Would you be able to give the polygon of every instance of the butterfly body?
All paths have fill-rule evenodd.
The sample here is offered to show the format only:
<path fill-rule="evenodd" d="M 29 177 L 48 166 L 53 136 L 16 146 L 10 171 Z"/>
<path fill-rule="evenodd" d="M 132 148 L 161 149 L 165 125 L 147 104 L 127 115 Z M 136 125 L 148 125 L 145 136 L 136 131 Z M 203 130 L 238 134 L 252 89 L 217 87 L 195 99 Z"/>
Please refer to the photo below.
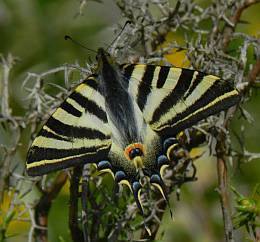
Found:
<path fill-rule="evenodd" d="M 95 163 L 99 171 L 108 171 L 113 175 L 117 183 L 127 184 L 132 191 L 139 208 L 142 211 L 139 195 L 141 187 L 139 169 L 149 178 L 150 182 L 158 187 L 167 201 L 166 190 L 162 178 L 163 171 L 169 162 L 168 156 L 169 150 L 176 143 L 173 137 L 182 130 L 191 126 L 202 119 L 234 105 L 240 101 L 240 96 L 235 88 L 226 82 L 216 77 L 201 72 L 185 69 L 162 66 L 135 64 L 125 64 L 119 65 L 113 62 L 103 49 L 98 50 L 98 67 L 94 74 L 87 78 L 60 106 L 53 114 L 43 127 L 33 142 L 27 156 L 27 171 L 29 175 L 40 175 L 66 168 L 89 163 Z"/>
<path fill-rule="evenodd" d="M 112 145 L 115 142 L 123 151 L 129 144 L 137 142 L 142 142 L 143 137 L 142 136 L 141 130 L 143 130 L 145 123 L 140 111 L 135 103 L 133 99 L 130 95 L 127 89 L 128 84 L 121 72 L 118 65 L 114 65 L 109 63 L 109 59 L 105 58 L 106 54 L 102 52 L 102 63 L 98 64 L 104 68 L 100 68 L 100 73 L 97 73 L 97 78 L 99 85 L 98 91 L 104 96 L 105 100 L 105 108 L 111 132 Z"/>

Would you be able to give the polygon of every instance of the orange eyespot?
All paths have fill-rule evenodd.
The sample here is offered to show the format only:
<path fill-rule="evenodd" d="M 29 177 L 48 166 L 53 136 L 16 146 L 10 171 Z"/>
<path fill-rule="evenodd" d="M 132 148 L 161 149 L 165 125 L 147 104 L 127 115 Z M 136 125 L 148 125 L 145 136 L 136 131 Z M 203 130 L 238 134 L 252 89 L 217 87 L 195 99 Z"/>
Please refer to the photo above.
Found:
<path fill-rule="evenodd" d="M 127 159 L 130 160 L 132 160 L 130 158 L 130 154 L 131 150 L 134 150 L 135 148 L 136 147 L 132 144 L 128 145 L 125 149 L 125 152 L 124 152 Z"/>
<path fill-rule="evenodd" d="M 125 152 L 124 152 L 127 159 L 130 160 L 134 159 L 137 156 L 144 156 L 146 154 L 146 150 L 144 145 L 140 143 L 129 144 L 125 149 Z"/>
<path fill-rule="evenodd" d="M 135 144 L 135 148 L 137 148 L 141 150 L 143 154 L 143 157 L 146 153 L 146 150 L 144 145 L 141 143 L 135 143 L 134 146 Z"/>

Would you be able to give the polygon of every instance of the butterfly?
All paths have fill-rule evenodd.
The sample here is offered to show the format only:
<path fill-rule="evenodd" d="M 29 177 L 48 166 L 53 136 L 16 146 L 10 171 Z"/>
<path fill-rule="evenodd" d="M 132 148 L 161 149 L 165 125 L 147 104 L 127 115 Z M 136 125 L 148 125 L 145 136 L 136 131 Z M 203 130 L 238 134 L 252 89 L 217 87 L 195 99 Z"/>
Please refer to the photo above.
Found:
<path fill-rule="evenodd" d="M 128 185 L 132 192 L 138 207 L 143 216 L 143 211 L 140 199 L 140 193 L 142 186 L 140 182 L 140 168 L 150 182 L 158 187 L 168 204 L 166 189 L 162 178 L 164 169 L 169 166 L 170 152 L 177 144 L 176 134 L 190 127 L 199 121 L 211 115 L 219 112 L 239 103 L 241 97 L 237 90 L 227 82 L 215 76 L 194 70 L 164 66 L 137 64 L 116 64 L 103 48 L 99 48 L 98 53 L 98 66 L 95 72 L 81 83 L 65 100 L 51 116 L 39 132 L 28 151 L 26 166 L 28 175 L 37 176 L 67 168 L 82 165 L 89 163 L 94 163 L 100 172 L 110 172 L 117 183 Z"/>

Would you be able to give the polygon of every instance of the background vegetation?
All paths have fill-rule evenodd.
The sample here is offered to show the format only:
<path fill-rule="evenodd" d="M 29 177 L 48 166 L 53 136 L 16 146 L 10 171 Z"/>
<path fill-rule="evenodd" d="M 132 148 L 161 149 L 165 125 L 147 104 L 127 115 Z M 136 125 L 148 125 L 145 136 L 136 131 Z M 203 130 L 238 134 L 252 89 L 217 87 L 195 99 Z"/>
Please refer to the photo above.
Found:
<path fill-rule="evenodd" d="M 229 219 L 235 215 L 236 197 L 229 188 L 229 184 L 246 197 L 250 197 L 260 176 L 259 162 L 260 156 L 260 144 L 259 106 L 260 98 L 258 94 L 260 62 L 259 16 L 260 4 L 258 0 L 212 1 L 118 1 L 102 1 L 34 0 L 8 0 L 0 2 L 0 51 L 1 55 L 0 84 L 1 115 L 0 140 L 1 145 L 0 178 L 0 231 L 0 240 L 15 241 L 31 241 L 35 235 L 38 240 L 61 241 L 80 240 L 84 233 L 90 241 L 129 240 L 148 238 L 132 196 L 128 188 L 115 186 L 110 174 L 99 176 L 94 168 L 89 165 L 83 169 L 84 176 L 83 181 L 79 179 L 82 171 L 78 169 L 68 172 L 60 172 L 43 177 L 33 178 L 26 176 L 24 170 L 26 153 L 31 141 L 42 124 L 74 86 L 90 74 L 93 67 L 85 63 L 95 59 L 95 54 L 86 51 L 68 41 L 64 41 L 64 36 L 69 35 L 89 48 L 96 50 L 100 46 L 107 47 L 115 38 L 127 19 L 133 24 L 109 50 L 118 62 L 139 62 L 174 65 L 180 67 L 188 67 L 211 73 L 234 83 L 243 95 L 243 104 L 225 115 L 222 113 L 203 122 L 190 129 L 181 137 L 185 145 L 177 153 L 171 169 L 167 170 L 165 175 L 175 220 L 171 222 L 169 213 L 159 193 L 152 187 L 143 190 L 142 197 L 148 221 L 153 233 L 152 239 L 166 241 L 244 241 L 246 237 L 255 240 L 259 239 L 259 227 L 253 234 L 254 219 L 259 222 L 259 204 L 252 204 L 260 199 L 257 194 L 246 200 L 240 200 L 240 222 L 248 222 L 248 232 L 245 225 L 233 231 Z M 81 182 L 83 186 L 83 209 L 88 214 L 81 216 L 81 201 L 77 199 L 81 191 Z M 191 163 L 197 167 L 196 182 L 192 175 Z M 221 163 L 228 167 L 227 185 L 225 181 L 226 170 L 221 170 Z M 223 125 L 225 118 L 229 119 L 234 114 L 230 124 Z M 39 229 L 48 224 L 48 231 Z M 228 192 L 229 201 L 223 201 Z M 204 135 L 198 134 L 197 130 L 202 130 Z M 226 215 L 222 217 L 222 211 L 227 211 Z M 180 201 L 176 198 L 180 191 Z M 189 144 L 189 135 L 193 142 Z M 216 144 L 223 146 L 216 149 Z M 180 167 L 176 163 L 185 165 Z M 57 84 L 51 86 L 47 83 Z"/>

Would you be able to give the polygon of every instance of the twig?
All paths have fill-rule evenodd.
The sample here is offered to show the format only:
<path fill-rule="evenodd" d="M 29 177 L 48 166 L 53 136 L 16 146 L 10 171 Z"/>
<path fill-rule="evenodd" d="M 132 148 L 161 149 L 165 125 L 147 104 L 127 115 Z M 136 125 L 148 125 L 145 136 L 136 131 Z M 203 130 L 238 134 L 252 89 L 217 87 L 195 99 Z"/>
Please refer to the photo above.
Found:
<path fill-rule="evenodd" d="M 160 30 L 157 32 L 157 36 L 156 37 L 153 41 L 151 45 L 152 46 L 152 50 L 156 50 L 158 46 L 165 42 L 165 38 L 166 36 L 170 31 L 173 26 L 175 17 L 178 13 L 178 11 L 181 5 L 181 1 L 178 0 L 175 7 L 174 11 L 170 12 L 168 17 L 164 24 L 160 26 Z"/>
<path fill-rule="evenodd" d="M 249 90 L 250 86 L 251 87 L 255 80 L 260 74 L 260 60 L 258 60 L 253 67 L 251 71 L 247 80 L 247 84 L 243 91 L 245 92 Z"/>
<path fill-rule="evenodd" d="M 222 132 L 220 136 L 220 140 L 217 143 L 216 151 L 217 155 L 217 163 L 218 177 L 218 181 L 219 185 L 218 190 L 220 197 L 221 204 L 224 223 L 225 231 L 225 235 L 226 241 L 235 241 L 231 215 L 229 202 L 228 195 L 228 183 L 227 178 L 226 157 L 226 150 L 224 144 L 224 142 L 226 135 Z"/>
<path fill-rule="evenodd" d="M 17 121 L 12 117 L 12 110 L 9 104 L 9 82 L 10 74 L 11 70 L 14 66 L 18 58 L 14 57 L 10 54 L 8 54 L 6 61 L 2 55 L 0 55 L 0 67 L 2 67 L 3 71 L 2 86 L 0 91 L 1 103 L 1 115 L 6 122 L 8 122 L 11 132 L 11 136 L 10 141 L 8 146 L 5 146 L 5 152 L 2 164 L 2 168 L 0 171 L 0 204 L 3 200 L 3 192 L 5 187 L 6 181 L 10 174 L 10 166 L 17 149 L 21 135 L 20 128 Z"/>
<path fill-rule="evenodd" d="M 71 234 L 73 241 L 84 241 L 84 237 L 83 233 L 79 227 L 78 220 L 78 207 L 79 191 L 80 179 L 82 175 L 82 167 L 75 167 L 73 170 L 71 180 L 70 192 L 69 209 L 69 226 L 71 233 Z"/>
<path fill-rule="evenodd" d="M 222 52 L 226 52 L 226 50 L 230 41 L 231 36 L 235 29 L 237 24 L 240 19 L 241 13 L 242 15 L 243 10 L 252 5 L 260 2 L 260 0 L 245 0 L 240 2 L 235 2 L 236 5 L 235 8 L 230 15 L 229 18 L 230 23 L 226 23 L 223 29 Z M 234 25 L 230 25 L 231 22 Z"/>

